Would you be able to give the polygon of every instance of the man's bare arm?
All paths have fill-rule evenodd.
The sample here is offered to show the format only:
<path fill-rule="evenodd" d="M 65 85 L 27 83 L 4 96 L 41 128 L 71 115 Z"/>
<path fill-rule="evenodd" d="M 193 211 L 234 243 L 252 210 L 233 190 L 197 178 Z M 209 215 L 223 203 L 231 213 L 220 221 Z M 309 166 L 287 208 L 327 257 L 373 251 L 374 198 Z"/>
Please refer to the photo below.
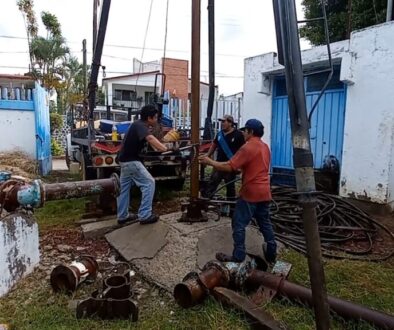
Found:
<path fill-rule="evenodd" d="M 161 152 L 163 152 L 168 151 L 167 147 L 160 142 L 157 138 L 152 135 L 148 135 L 146 138 L 146 140 L 152 147 Z"/>
<path fill-rule="evenodd" d="M 205 165 L 209 165 L 215 168 L 216 170 L 224 172 L 233 172 L 233 170 L 229 162 L 220 162 L 212 160 L 212 159 L 205 155 L 199 157 L 199 161 L 200 163 Z"/>
<path fill-rule="evenodd" d="M 206 154 L 207 157 L 210 157 L 215 151 L 217 147 L 215 143 L 213 142 L 211 146 Z"/>

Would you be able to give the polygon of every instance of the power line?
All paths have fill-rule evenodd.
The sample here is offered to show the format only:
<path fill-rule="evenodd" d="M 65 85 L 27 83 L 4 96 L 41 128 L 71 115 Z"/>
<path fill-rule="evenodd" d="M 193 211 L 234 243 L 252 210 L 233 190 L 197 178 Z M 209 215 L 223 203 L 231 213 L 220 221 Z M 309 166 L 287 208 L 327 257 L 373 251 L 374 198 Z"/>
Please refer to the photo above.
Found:
<path fill-rule="evenodd" d="M 128 49 L 134 49 L 139 50 L 143 49 L 152 51 L 163 52 L 163 48 L 145 47 L 145 48 L 138 46 L 127 45 L 111 44 L 105 44 L 105 47 L 121 48 Z M 215 56 L 242 58 L 245 58 L 251 56 L 249 55 L 242 55 L 232 54 L 220 53 L 216 53 Z M 190 51 L 186 50 L 166 49 L 167 52 L 190 54 Z M 0 38 L 7 38 L 12 39 L 27 40 L 27 38 L 25 37 L 21 37 L 5 35 L 0 35 Z M 80 44 L 80 42 L 72 41 L 68 41 L 67 39 L 67 43 L 76 44 Z M 204 52 L 203 54 L 208 54 Z"/>
<path fill-rule="evenodd" d="M 245 77 L 241 76 L 230 75 L 220 74 L 216 74 L 215 76 L 219 78 L 239 79 L 243 79 Z M 17 69 L 29 69 L 29 67 L 27 66 L 22 66 L 0 65 L 0 68 Z M 130 72 L 120 71 L 106 71 L 107 74 L 121 74 L 128 75 L 132 74 Z M 172 74 L 168 76 L 175 76 L 184 77 L 184 75 L 176 74 Z M 144 80 L 142 77 L 140 81 L 152 81 L 150 80 Z M 207 76 L 202 74 L 201 76 Z"/>

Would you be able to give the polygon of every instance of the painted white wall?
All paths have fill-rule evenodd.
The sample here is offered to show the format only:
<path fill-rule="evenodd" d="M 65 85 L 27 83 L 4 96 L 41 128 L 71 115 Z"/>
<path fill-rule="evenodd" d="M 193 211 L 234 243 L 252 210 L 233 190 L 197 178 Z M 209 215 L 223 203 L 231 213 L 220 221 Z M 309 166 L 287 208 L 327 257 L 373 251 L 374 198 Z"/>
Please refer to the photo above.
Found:
<path fill-rule="evenodd" d="M 394 96 L 393 92 L 394 80 L 394 22 L 390 22 L 355 32 L 351 34 L 349 53 L 351 57 L 349 73 L 354 84 L 347 87 L 347 100 L 345 116 L 345 130 L 342 168 L 340 184 L 340 194 L 344 196 L 351 196 L 380 203 L 387 203 L 394 192 L 394 182 L 392 164 L 394 121 Z"/>
<path fill-rule="evenodd" d="M 243 122 L 245 122 L 249 119 L 254 118 L 259 119 L 263 124 L 265 128 L 265 133 L 263 139 L 270 147 L 271 141 L 271 129 L 272 107 L 272 95 L 269 87 L 263 94 L 263 72 L 274 68 L 276 57 L 275 53 L 268 53 L 266 54 L 245 59 L 244 66 L 244 105 Z M 268 76 L 268 84 L 272 84 L 270 79 Z"/>
<path fill-rule="evenodd" d="M 2 137 L 0 140 L 0 151 L 7 151 L 20 150 L 28 154 L 35 159 L 36 158 L 35 119 L 35 115 L 34 111 L 21 111 L 5 109 L 0 109 L 0 125 Z"/>
<path fill-rule="evenodd" d="M 341 63 L 341 74 L 340 79 L 347 84 L 347 96 L 345 118 L 345 131 L 341 169 L 340 190 L 341 196 L 358 198 L 380 203 L 389 203 L 394 209 L 394 95 L 393 91 L 394 81 L 394 21 L 351 33 L 351 39 L 331 44 L 332 56 L 335 63 Z M 244 119 L 255 117 L 263 121 L 265 128 L 265 140 L 270 144 L 271 136 L 272 98 L 271 90 L 272 76 L 283 73 L 283 67 L 277 63 L 277 58 L 273 52 L 245 59 L 244 78 Z M 325 46 L 320 46 L 302 52 L 303 67 L 310 69 L 321 66 L 327 63 L 327 51 Z"/>
<path fill-rule="evenodd" d="M 28 274 L 33 271 L 34 267 L 38 265 L 40 259 L 39 248 L 39 241 L 38 226 L 34 219 L 30 218 L 27 215 L 15 213 L 5 217 L 0 223 L 0 270 L 0 297 L 6 294 L 12 287 L 19 280 Z"/>

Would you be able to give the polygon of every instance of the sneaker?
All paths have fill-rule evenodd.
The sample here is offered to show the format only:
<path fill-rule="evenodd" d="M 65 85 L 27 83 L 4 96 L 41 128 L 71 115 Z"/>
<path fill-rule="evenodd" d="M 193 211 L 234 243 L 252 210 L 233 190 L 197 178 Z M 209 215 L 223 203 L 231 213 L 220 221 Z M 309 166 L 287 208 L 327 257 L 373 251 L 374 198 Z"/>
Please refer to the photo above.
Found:
<path fill-rule="evenodd" d="M 151 224 L 157 222 L 159 220 L 159 216 L 152 214 L 151 216 L 145 219 L 139 219 L 139 223 L 142 225 L 147 224 Z"/>
<path fill-rule="evenodd" d="M 117 221 L 119 225 L 122 225 L 127 223 L 129 224 L 137 221 L 138 220 L 138 216 L 134 214 L 129 214 L 128 218 L 122 220 L 118 219 Z"/>
<path fill-rule="evenodd" d="M 235 259 L 234 257 L 221 252 L 217 252 L 215 256 L 218 261 L 223 262 L 235 262 L 240 263 L 243 261 Z"/>

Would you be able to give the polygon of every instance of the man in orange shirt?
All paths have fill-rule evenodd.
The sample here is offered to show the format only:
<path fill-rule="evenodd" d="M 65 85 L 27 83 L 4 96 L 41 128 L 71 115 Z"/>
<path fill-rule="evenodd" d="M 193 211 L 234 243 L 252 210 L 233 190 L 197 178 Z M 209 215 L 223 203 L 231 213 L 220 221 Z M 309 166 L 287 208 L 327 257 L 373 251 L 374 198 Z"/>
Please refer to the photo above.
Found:
<path fill-rule="evenodd" d="M 225 255 L 224 253 L 217 253 L 216 257 L 219 261 L 228 262 L 226 261 L 243 262 L 246 256 L 245 241 L 245 229 L 253 217 L 256 219 L 260 231 L 263 235 L 266 244 L 263 249 L 266 261 L 270 263 L 274 262 L 276 258 L 276 245 L 275 238 L 269 214 L 269 210 L 271 198 L 269 174 L 270 162 L 271 157 L 269 148 L 261 139 L 264 133 L 264 126 L 258 119 L 249 119 L 242 129 L 246 143 L 242 146 L 230 160 L 226 162 L 217 162 L 205 156 L 199 157 L 200 163 L 214 167 L 217 171 L 224 171 L 228 172 L 240 170 L 242 173 L 242 185 L 240 191 L 240 196 L 236 203 L 232 224 L 234 248 L 232 256 Z"/>

